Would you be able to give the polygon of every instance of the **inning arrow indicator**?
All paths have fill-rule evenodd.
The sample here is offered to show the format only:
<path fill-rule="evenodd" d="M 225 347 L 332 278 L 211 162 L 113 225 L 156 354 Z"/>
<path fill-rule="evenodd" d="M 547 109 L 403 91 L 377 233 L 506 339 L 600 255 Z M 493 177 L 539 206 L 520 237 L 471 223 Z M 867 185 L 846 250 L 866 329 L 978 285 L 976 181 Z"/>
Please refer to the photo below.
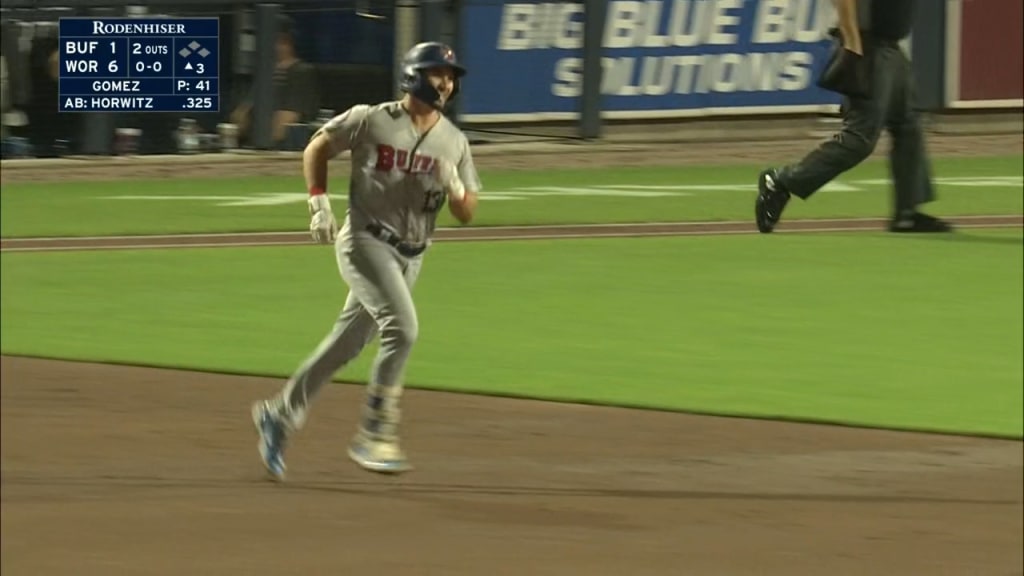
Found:
<path fill-rule="evenodd" d="M 187 63 L 184 69 L 187 70 L 192 70 L 193 68 L 194 67 L 190 64 L 192 63 Z"/>

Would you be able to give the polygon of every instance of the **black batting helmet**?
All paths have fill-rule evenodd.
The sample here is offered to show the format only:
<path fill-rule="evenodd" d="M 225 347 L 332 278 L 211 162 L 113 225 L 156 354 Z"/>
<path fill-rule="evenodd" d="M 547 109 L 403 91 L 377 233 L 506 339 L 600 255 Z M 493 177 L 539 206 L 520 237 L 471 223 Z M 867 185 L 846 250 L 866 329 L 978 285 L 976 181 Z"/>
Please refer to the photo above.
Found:
<path fill-rule="evenodd" d="M 413 46 L 404 56 L 402 62 L 401 77 L 399 86 L 402 91 L 410 94 L 418 99 L 435 107 L 439 107 L 440 94 L 428 80 L 424 72 L 428 69 L 438 67 L 447 67 L 452 69 L 455 78 L 449 101 L 459 92 L 460 78 L 466 74 L 466 69 L 458 63 L 453 49 L 447 45 L 439 42 L 425 42 Z"/>

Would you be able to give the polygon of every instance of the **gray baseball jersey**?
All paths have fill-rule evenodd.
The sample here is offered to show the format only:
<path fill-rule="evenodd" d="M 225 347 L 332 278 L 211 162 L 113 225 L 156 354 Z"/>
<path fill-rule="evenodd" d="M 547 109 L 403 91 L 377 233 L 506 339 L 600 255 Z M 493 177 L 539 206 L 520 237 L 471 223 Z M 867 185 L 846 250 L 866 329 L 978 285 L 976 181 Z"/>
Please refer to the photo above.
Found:
<path fill-rule="evenodd" d="M 300 426 L 309 402 L 337 371 L 354 359 L 378 333 L 382 342 L 367 385 L 371 397 L 365 409 L 361 432 L 382 440 L 394 436 L 398 418 L 397 399 L 401 395 L 404 367 L 418 334 L 418 319 L 411 293 L 422 264 L 421 256 L 405 257 L 396 248 L 365 231 L 368 224 L 384 225 L 410 245 L 430 242 L 437 216 L 447 198 L 432 172 L 438 159 L 445 159 L 455 165 L 467 190 L 480 192 L 481 186 L 465 135 L 443 116 L 424 136 L 419 134 L 398 101 L 372 105 L 356 105 L 329 121 L 323 128 L 337 151 L 352 150 L 352 168 L 347 216 L 334 245 L 339 272 L 350 288 L 345 304 L 333 330 L 290 378 L 277 403 L 279 413 L 289 416 L 293 426 Z"/>
<path fill-rule="evenodd" d="M 330 120 L 323 128 L 337 151 L 351 150 L 352 170 L 349 195 L 348 216 L 341 234 L 346 235 L 373 222 L 387 227 L 411 244 L 427 242 L 434 232 L 437 216 L 447 200 L 433 173 L 436 160 L 443 157 L 455 166 L 467 190 L 477 192 L 482 188 L 466 136 L 444 116 L 425 134 L 420 135 L 399 102 L 393 101 L 374 105 L 356 105 Z"/>

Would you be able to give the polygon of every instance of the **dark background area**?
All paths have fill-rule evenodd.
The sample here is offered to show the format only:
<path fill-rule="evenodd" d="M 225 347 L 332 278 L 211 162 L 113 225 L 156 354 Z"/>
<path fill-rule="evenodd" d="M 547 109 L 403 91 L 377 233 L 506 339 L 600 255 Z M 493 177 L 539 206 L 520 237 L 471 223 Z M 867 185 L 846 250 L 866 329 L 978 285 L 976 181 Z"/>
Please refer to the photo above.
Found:
<path fill-rule="evenodd" d="M 320 108 L 337 113 L 357 103 L 386 100 L 393 97 L 394 2 L 318 1 L 284 3 L 282 11 L 293 23 L 297 56 L 314 66 Z M 5 9 L 0 12 L 3 21 L 2 52 L 9 70 L 4 114 L 15 111 L 24 113 L 25 125 L 5 126 L 5 136 L 28 139 L 35 157 L 82 153 L 83 113 L 57 113 L 58 83 L 49 73 L 47 59 L 57 47 L 58 19 L 63 16 L 96 16 L 93 8 Z M 253 82 L 255 47 L 253 5 L 212 2 L 182 7 L 159 3 L 147 4 L 143 16 L 216 16 L 220 18 L 220 111 L 209 113 L 112 113 L 114 127 L 129 127 L 142 129 L 138 152 L 145 155 L 177 152 L 176 130 L 182 117 L 195 118 L 203 132 L 214 133 L 219 123 L 228 121 L 232 110 L 240 103 Z M 105 15 L 113 17 L 130 16 L 125 7 L 110 8 Z"/>

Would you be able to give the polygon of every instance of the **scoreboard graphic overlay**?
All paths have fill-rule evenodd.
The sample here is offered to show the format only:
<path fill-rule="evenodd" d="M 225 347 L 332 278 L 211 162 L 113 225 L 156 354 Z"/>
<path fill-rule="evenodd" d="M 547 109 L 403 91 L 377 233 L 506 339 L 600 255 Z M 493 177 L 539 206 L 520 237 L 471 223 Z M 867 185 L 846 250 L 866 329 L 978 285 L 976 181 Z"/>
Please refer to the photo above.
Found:
<path fill-rule="evenodd" d="M 220 108 L 219 75 L 219 18 L 61 18 L 59 24 L 59 112 L 218 112 Z"/>

